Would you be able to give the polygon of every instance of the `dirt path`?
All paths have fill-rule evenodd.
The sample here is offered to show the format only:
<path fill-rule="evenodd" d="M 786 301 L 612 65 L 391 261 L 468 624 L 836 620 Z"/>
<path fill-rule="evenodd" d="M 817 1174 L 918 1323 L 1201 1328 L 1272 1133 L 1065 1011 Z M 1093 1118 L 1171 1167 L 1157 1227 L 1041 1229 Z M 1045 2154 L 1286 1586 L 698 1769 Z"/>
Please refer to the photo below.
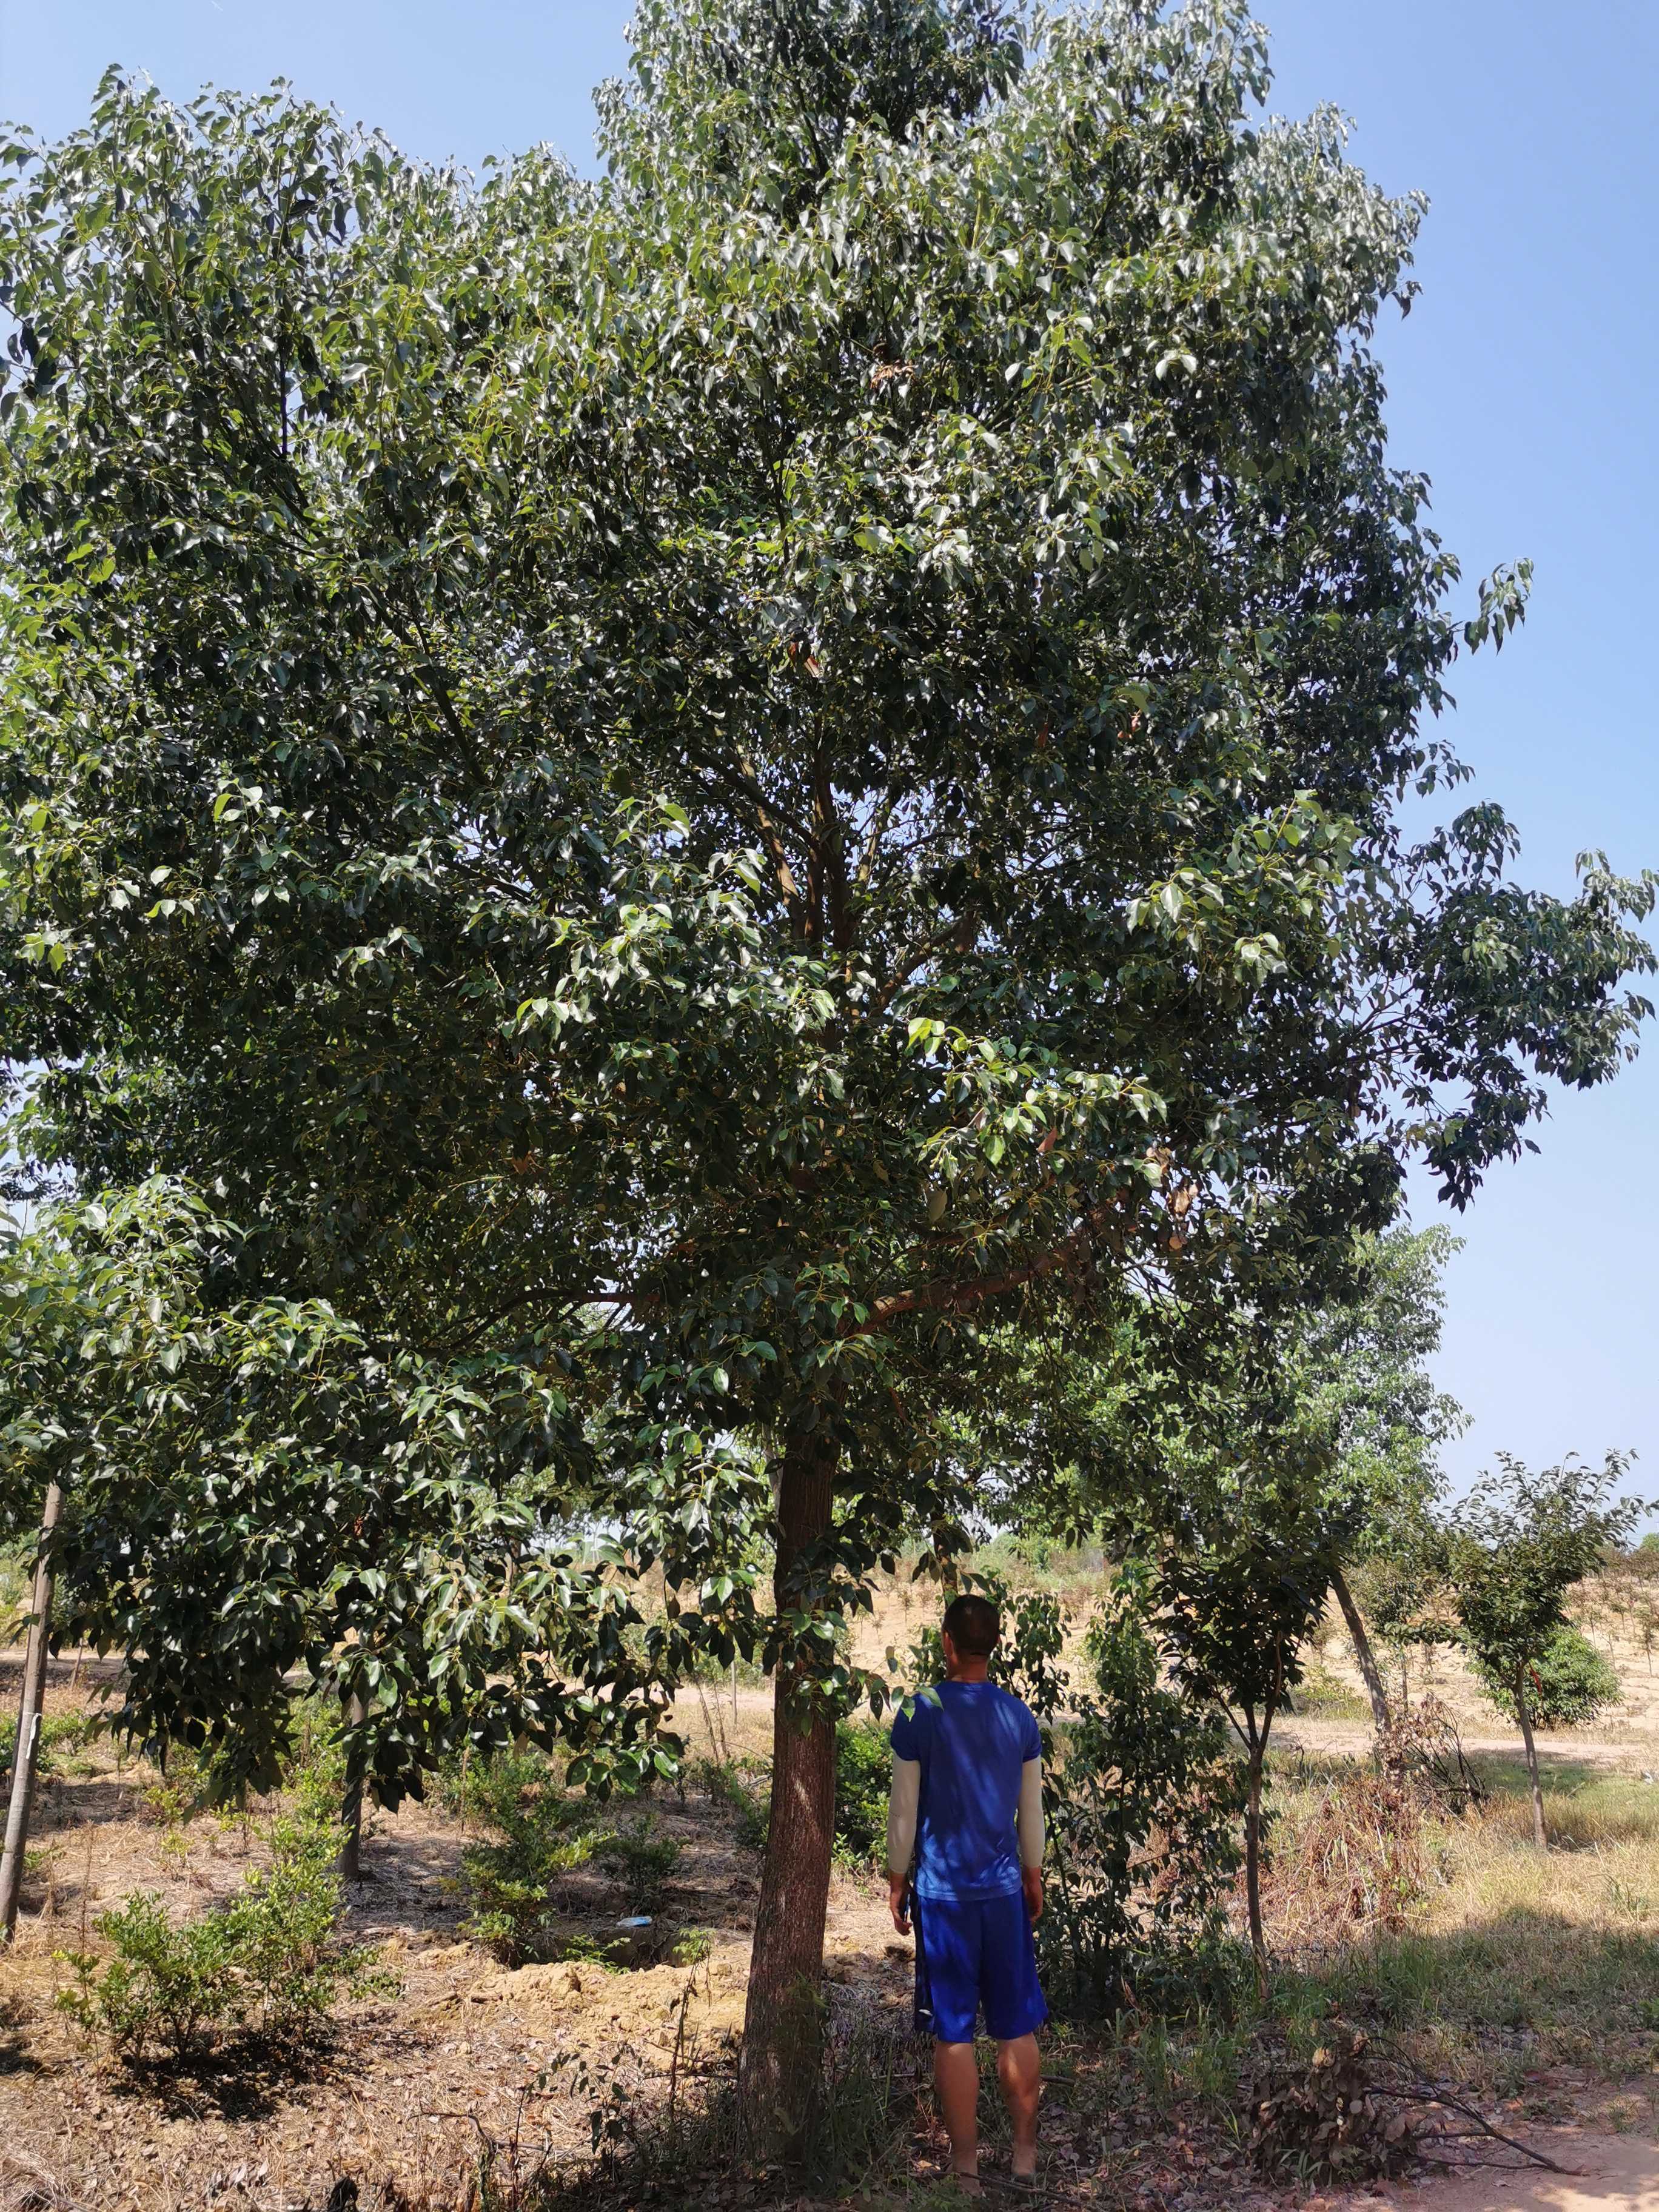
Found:
<path fill-rule="evenodd" d="M 1484 2172 L 1370 2190 L 1330 2203 L 1332 2212 L 1379 2212 L 1383 2206 L 1409 2208 L 1409 2212 L 1659 2212 L 1659 2145 L 1650 2132 L 1611 2133 L 1589 2126 L 1569 2126 L 1534 2134 L 1535 2145 L 1572 2172 Z"/>
<path fill-rule="evenodd" d="M 1537 1747 L 1542 1769 L 1575 1765 L 1631 1774 L 1659 1772 L 1659 1741 L 1652 1733 L 1606 1735 L 1563 1730 L 1539 1738 Z M 1349 1758 L 1368 1757 L 1374 1740 L 1370 1723 L 1297 1717 L 1276 1723 L 1271 1741 L 1279 1752 L 1296 1751 Z M 1519 1759 L 1522 1753 L 1519 1735 L 1462 1729 L 1459 1735 L 1465 1754 Z"/>

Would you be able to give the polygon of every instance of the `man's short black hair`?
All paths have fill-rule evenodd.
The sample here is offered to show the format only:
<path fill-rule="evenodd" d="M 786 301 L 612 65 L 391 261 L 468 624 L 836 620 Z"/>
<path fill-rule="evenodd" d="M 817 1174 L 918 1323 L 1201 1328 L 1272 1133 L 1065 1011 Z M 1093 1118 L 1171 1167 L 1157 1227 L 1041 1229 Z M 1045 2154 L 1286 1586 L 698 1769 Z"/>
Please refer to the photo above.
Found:
<path fill-rule="evenodd" d="M 1001 1636 L 999 1610 L 991 1601 L 979 1595 L 963 1594 L 952 1600 L 943 1616 L 943 1626 L 960 1654 L 970 1657 L 988 1657 Z"/>

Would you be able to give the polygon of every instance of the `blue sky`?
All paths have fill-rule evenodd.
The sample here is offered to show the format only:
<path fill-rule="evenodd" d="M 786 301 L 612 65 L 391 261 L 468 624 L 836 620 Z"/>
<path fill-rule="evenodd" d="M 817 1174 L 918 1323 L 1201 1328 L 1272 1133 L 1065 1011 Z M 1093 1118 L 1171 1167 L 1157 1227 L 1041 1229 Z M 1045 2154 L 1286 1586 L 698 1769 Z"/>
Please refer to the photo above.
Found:
<path fill-rule="evenodd" d="M 1408 321 L 1382 331 L 1395 456 L 1431 475 L 1440 526 L 1474 580 L 1520 554 L 1537 564 L 1532 615 L 1506 650 L 1459 671 L 1456 737 L 1484 793 L 1501 799 L 1522 830 L 1525 879 L 1565 890 L 1577 850 L 1600 845 L 1625 870 L 1659 864 L 1659 778 L 1655 767 L 1653 591 L 1659 578 L 1659 428 L 1656 428 L 1659 192 L 1659 9 L 1632 0 L 1262 0 L 1278 74 L 1273 107 L 1289 113 L 1333 102 L 1355 119 L 1354 155 L 1390 191 L 1422 188 L 1432 200 L 1418 261 L 1424 293 Z M 118 58 L 181 97 L 209 81 L 251 88 L 280 74 L 423 156 L 480 160 L 544 138 L 592 167 L 592 84 L 623 67 L 626 5 L 610 0 L 100 0 L 0 1 L 0 115 L 58 134 L 82 119 L 101 67 Z M 1558 1098 L 1536 1156 L 1497 1172 L 1462 1224 L 1441 1378 L 1474 1418 L 1450 1465 L 1466 1479 L 1503 1447 L 1539 1464 L 1572 1449 L 1638 1448 L 1638 1486 L 1659 1492 L 1659 1028 L 1640 1061 L 1607 1090 Z M 1415 1194 L 1419 1221 L 1437 1211 L 1426 1186 Z"/>

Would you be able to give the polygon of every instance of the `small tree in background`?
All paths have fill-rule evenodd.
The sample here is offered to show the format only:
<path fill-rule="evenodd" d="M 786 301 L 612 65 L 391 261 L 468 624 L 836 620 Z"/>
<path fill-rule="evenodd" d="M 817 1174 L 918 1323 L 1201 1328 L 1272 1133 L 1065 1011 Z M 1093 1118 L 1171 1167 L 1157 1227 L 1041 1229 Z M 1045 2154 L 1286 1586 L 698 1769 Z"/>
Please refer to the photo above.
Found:
<path fill-rule="evenodd" d="M 1463 1431 L 1468 1418 L 1454 1399 L 1436 1386 L 1428 1364 L 1440 1346 L 1444 1304 L 1443 1268 L 1461 1243 L 1442 1224 L 1418 1232 L 1404 1227 L 1356 1242 L 1356 1296 L 1316 1308 L 1294 1332 L 1310 1413 L 1329 1424 L 1333 1456 L 1331 1490 L 1347 1534 L 1343 1554 L 1334 1560 L 1331 1581 L 1380 1731 L 1389 1724 L 1387 1693 L 1351 1575 L 1356 1566 L 1371 1587 L 1404 1602 L 1389 1618 L 1405 1626 L 1422 1598 L 1424 1538 L 1431 1507 L 1443 1489 L 1438 1447 Z"/>
<path fill-rule="evenodd" d="M 1547 1843 L 1533 1723 L 1538 1707 L 1540 1670 L 1558 1632 L 1566 1625 L 1566 1595 L 1601 1564 L 1609 1547 L 1621 1545 L 1644 1509 L 1640 1500 L 1613 1498 L 1614 1488 L 1632 1462 L 1630 1455 L 1610 1451 L 1598 1469 L 1571 1457 L 1536 1474 L 1512 1455 L 1500 1455 L 1501 1473 L 1486 1480 L 1471 1496 L 1449 1531 L 1445 1557 L 1461 1641 L 1477 1669 L 1510 1686 L 1530 1777 L 1535 1842 L 1541 1850 Z"/>
<path fill-rule="evenodd" d="M 1301 1647 L 1323 1612 L 1329 1594 L 1331 1548 L 1328 1526 L 1307 1492 L 1288 1483 L 1240 1495 L 1236 1519 L 1189 1548 L 1171 1549 L 1160 1562 L 1156 1585 L 1160 1623 L 1170 1647 L 1175 1679 L 1184 1690 L 1213 1699 L 1228 1716 L 1246 1747 L 1248 1763 L 1244 1828 L 1247 1910 L 1258 1990 L 1265 1995 L 1268 1968 L 1260 1898 L 1264 1765 L 1273 1723 L 1302 1673 Z"/>
<path fill-rule="evenodd" d="M 1434 1648 L 1459 1640 L 1445 1582 L 1444 1531 L 1425 1516 L 1412 1516 L 1393 1522 L 1382 1541 L 1364 1554 L 1353 1577 L 1355 1602 L 1369 1619 L 1376 1638 L 1399 1669 L 1401 1702 L 1408 1702 L 1408 1663 L 1413 1649 L 1423 1653 L 1425 1676 Z"/>

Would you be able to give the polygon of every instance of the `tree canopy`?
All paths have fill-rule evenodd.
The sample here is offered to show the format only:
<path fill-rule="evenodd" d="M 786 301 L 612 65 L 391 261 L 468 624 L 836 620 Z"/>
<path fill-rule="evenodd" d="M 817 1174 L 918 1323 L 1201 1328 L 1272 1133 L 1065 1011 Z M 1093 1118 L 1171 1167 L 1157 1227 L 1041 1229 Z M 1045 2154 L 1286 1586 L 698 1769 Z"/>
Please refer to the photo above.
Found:
<path fill-rule="evenodd" d="M 705 1516 L 770 1462 L 779 1562 L 772 1607 L 690 1559 L 674 1637 L 761 1638 L 781 1674 L 780 1787 L 799 1785 L 800 1824 L 775 1823 L 756 1945 L 769 2019 L 818 1955 L 831 1750 L 817 1690 L 850 1694 L 829 1626 L 884 1548 L 956 1502 L 942 1438 L 1006 1373 L 1003 1329 L 1063 1321 L 1091 1340 L 1176 1294 L 1188 1310 L 1296 1296 L 1390 1217 L 1407 1159 L 1425 1158 L 1455 1204 L 1522 1145 L 1549 1082 L 1604 1080 L 1632 1044 L 1651 891 L 1590 858 L 1565 901 L 1516 884 L 1512 830 L 1489 801 L 1419 835 L 1404 803 L 1462 776 L 1440 717 L 1454 657 L 1520 620 L 1522 567 L 1454 605 L 1459 570 L 1429 525 L 1424 479 L 1388 458 L 1375 328 L 1409 297 L 1419 204 L 1389 200 L 1347 162 L 1337 120 L 1264 124 L 1267 58 L 1242 7 L 1109 0 L 1047 21 L 992 0 L 644 0 L 628 81 L 601 96 L 602 179 L 588 185 L 543 150 L 471 179 L 410 162 L 283 91 L 175 105 L 115 75 L 64 144 L 14 146 L 0 216 L 0 294 L 15 322 L 2 434 L 0 1053 L 33 1071 L 24 1158 L 92 1198 L 165 1174 L 237 1224 L 219 1310 L 319 1298 L 376 1364 L 498 1362 L 560 1398 L 568 1447 L 525 1469 L 546 1524 Z M 799 2113 L 782 2027 L 750 2022 L 750 2112 Z M 463 1479 L 486 1500 L 507 1481 L 518 1412 L 502 1412 Z M 325 1498 L 352 1453 L 317 1432 L 304 1463 Z M 173 1494 L 182 1525 L 201 1509 L 212 1455 Z"/>

